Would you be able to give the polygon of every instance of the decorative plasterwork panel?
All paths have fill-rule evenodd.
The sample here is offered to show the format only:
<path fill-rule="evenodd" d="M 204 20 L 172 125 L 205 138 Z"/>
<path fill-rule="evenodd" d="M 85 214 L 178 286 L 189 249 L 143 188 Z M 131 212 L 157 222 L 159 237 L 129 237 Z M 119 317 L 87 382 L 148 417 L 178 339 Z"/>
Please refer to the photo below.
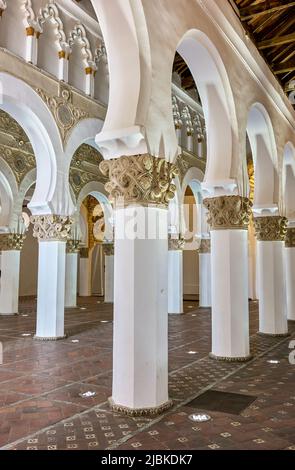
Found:
<path fill-rule="evenodd" d="M 86 144 L 82 144 L 77 150 L 74 155 L 71 163 L 70 170 L 70 184 L 76 197 L 76 199 L 81 190 L 86 184 L 90 182 L 95 181 L 101 182 L 105 184 L 107 182 L 107 178 L 103 176 L 99 169 L 99 163 L 104 159 L 101 155 L 96 149 L 91 146 Z"/>
<path fill-rule="evenodd" d="M 73 95 L 70 87 L 60 82 L 58 96 L 52 96 L 46 93 L 43 89 L 39 88 L 36 89 L 37 92 L 47 105 L 51 111 L 55 119 L 59 129 L 62 139 L 64 146 L 66 143 L 68 138 L 71 131 L 76 124 L 83 119 L 90 118 L 89 114 L 85 111 L 77 107 L 72 104 L 73 100 Z"/>
<path fill-rule="evenodd" d="M 8 114 L 0 109 L 0 155 L 6 162 L 14 173 L 18 186 L 29 171 L 30 171 L 36 167 L 36 163 L 33 149 L 27 136 L 19 124 Z"/>
<path fill-rule="evenodd" d="M 184 150 L 181 154 L 177 156 L 176 163 L 177 166 L 179 171 L 179 177 L 181 184 L 188 170 L 193 167 L 198 168 L 203 172 L 205 172 L 206 163 L 205 160 L 201 160 L 194 154 Z"/>

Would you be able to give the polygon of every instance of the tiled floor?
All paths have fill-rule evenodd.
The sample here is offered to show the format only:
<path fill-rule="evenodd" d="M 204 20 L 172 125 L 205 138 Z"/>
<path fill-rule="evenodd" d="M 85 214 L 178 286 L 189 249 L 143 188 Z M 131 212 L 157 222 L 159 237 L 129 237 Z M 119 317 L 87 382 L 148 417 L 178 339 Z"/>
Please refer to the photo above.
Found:
<path fill-rule="evenodd" d="M 254 358 L 250 363 L 231 363 L 217 362 L 208 358 L 210 347 L 210 310 L 197 308 L 196 302 L 185 301 L 185 315 L 172 315 L 169 320 L 169 378 L 170 396 L 174 401 L 174 407 L 161 416 L 154 419 L 140 418 L 129 418 L 110 411 L 106 400 L 111 394 L 112 345 L 112 308 L 97 297 L 79 299 L 79 308 L 67 310 L 65 319 L 67 339 L 56 342 L 42 342 L 33 340 L 35 325 L 35 300 L 21 301 L 19 317 L 0 317 L 0 340 L 3 346 L 3 363 L 0 367 L 0 448 L 5 449 L 158 449 L 295 449 L 295 365 L 291 365 L 288 359 L 290 338 L 263 337 L 256 334 L 258 323 L 258 303 L 250 303 L 251 347 Z M 189 402 L 208 389 L 251 395 L 258 398 L 239 415 L 207 410 L 212 419 L 204 423 L 195 423 L 189 420 L 189 415 L 197 411 Z M 291 335 L 295 339 L 295 323 L 289 323 Z M 96 393 L 91 397 L 81 397 L 88 390 Z M 280 363 L 268 363 L 275 359 Z"/>

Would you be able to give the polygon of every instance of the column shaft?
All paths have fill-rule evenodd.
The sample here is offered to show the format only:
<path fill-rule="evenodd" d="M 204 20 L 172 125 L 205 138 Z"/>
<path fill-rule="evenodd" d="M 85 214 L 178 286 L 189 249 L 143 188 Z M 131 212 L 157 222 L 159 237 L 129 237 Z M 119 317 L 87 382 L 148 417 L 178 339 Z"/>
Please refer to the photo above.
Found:
<path fill-rule="evenodd" d="M 56 339 L 64 337 L 64 305 L 65 283 L 65 257 L 66 243 L 61 241 L 39 241 L 38 281 L 37 314 L 37 321 L 36 338 L 43 339 Z"/>
<path fill-rule="evenodd" d="M 114 255 L 106 255 L 105 258 L 105 273 L 104 294 L 104 302 L 111 303 L 115 302 L 114 301 Z"/>
<path fill-rule="evenodd" d="M 1 267 L 0 290 L 0 314 L 5 315 L 12 315 L 18 313 L 19 280 L 20 260 L 20 250 L 8 250 L 6 251 L 2 251 L 1 258 Z"/>
<path fill-rule="evenodd" d="M 77 251 L 72 253 L 66 253 L 66 264 L 65 287 L 65 307 L 77 307 L 77 287 L 78 265 L 78 255 Z"/>
<path fill-rule="evenodd" d="M 172 314 L 183 314 L 183 259 L 182 250 L 169 250 L 168 255 L 168 312 Z"/>

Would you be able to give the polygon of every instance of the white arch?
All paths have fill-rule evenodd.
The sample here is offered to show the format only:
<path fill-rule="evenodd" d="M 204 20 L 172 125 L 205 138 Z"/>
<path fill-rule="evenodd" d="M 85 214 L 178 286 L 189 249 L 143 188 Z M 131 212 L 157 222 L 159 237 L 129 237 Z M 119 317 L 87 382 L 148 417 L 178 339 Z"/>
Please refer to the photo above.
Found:
<path fill-rule="evenodd" d="M 183 37 L 177 47 L 177 51 L 183 58 L 186 62 L 191 72 L 196 84 L 201 100 L 206 124 L 207 134 L 207 161 L 205 179 L 207 185 L 219 181 L 229 180 L 231 177 L 231 170 L 235 163 L 234 159 L 236 152 L 238 129 L 233 96 L 230 84 L 225 67 L 218 51 L 206 34 L 199 30 L 190 30 Z"/>
<path fill-rule="evenodd" d="M 284 150 L 283 159 L 282 186 L 283 185 L 282 189 L 283 205 L 284 203 L 285 214 L 289 221 L 295 222 L 295 149 L 294 145 L 289 141 L 285 146 Z"/>
<path fill-rule="evenodd" d="M 275 169 L 275 164 L 277 160 L 277 151 L 273 127 L 268 113 L 264 106 L 260 103 L 254 103 L 251 107 L 248 114 L 247 128 L 247 132 L 251 148 L 254 166 L 254 178 L 255 182 L 254 189 L 254 205 L 256 210 L 266 208 L 277 207 L 278 189 L 278 182 L 277 173 Z"/>
<path fill-rule="evenodd" d="M 96 135 L 101 129 L 103 125 L 103 121 L 98 118 L 91 118 L 89 119 L 84 119 L 77 124 L 72 130 L 67 142 L 65 150 L 65 164 L 67 169 L 69 170 L 72 158 L 76 150 L 84 143 L 86 143 L 98 149 L 96 145 L 94 140 Z"/>
<path fill-rule="evenodd" d="M 51 203 L 56 188 L 57 172 L 57 163 L 59 158 L 63 153 L 61 140 L 57 126 L 51 113 L 43 101 L 31 87 L 21 80 L 4 72 L 0 72 L 0 81 L 2 85 L 2 100 L 0 106 L 3 110 L 10 114 L 23 128 L 31 142 L 35 155 L 37 167 L 37 177 L 36 188 L 30 206 L 33 213 L 51 213 L 55 210 Z"/>
<path fill-rule="evenodd" d="M 24 199 L 28 191 L 36 182 L 37 175 L 37 171 L 35 167 L 27 173 L 21 183 L 18 192 L 17 197 L 15 201 L 14 208 L 14 213 L 19 216 L 22 212 L 22 208 Z"/>
<path fill-rule="evenodd" d="M 11 221 L 13 202 L 13 195 L 9 184 L 5 176 L 0 171 L 0 227 L 9 227 Z"/>
<path fill-rule="evenodd" d="M 80 210 L 81 204 L 85 198 L 89 195 L 93 196 L 99 202 L 102 207 L 104 215 L 105 225 L 105 238 L 109 240 L 113 240 L 113 209 L 108 199 L 107 194 L 104 188 L 104 184 L 98 181 L 94 181 L 88 183 L 83 187 L 78 196 L 76 206 L 78 213 Z"/>

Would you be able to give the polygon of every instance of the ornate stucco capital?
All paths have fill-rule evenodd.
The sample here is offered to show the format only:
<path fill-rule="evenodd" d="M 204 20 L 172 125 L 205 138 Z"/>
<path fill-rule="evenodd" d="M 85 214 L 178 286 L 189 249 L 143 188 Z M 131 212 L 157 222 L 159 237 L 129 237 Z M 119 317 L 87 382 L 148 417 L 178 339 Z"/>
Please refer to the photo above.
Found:
<path fill-rule="evenodd" d="M 178 168 L 173 164 L 168 162 L 164 159 L 155 157 L 149 154 L 141 154 L 143 155 L 126 156 L 101 162 L 99 166 L 100 170 L 109 180 L 105 186 L 107 192 L 109 193 L 111 202 L 117 203 L 122 201 L 125 206 L 132 204 L 145 206 L 152 205 L 168 207 L 169 202 L 173 199 L 176 188 L 172 181 L 173 178 L 178 175 Z"/>
<path fill-rule="evenodd" d="M 178 251 L 183 250 L 183 249 L 185 245 L 185 240 L 183 237 L 179 236 L 178 238 L 173 238 L 169 233 L 168 240 L 168 247 L 169 251 Z"/>
<path fill-rule="evenodd" d="M 262 217 L 254 217 L 254 224 L 257 240 L 262 241 L 284 241 L 286 236 L 287 226 L 287 218 L 282 216 L 266 216 Z"/>
<path fill-rule="evenodd" d="M 208 223 L 210 226 L 211 230 L 242 229 L 247 231 L 251 213 L 251 209 L 252 205 L 251 201 L 247 198 L 236 195 L 231 195 L 227 196 L 221 196 L 203 199 L 203 204 L 208 210 Z"/>
<path fill-rule="evenodd" d="M 69 254 L 75 253 L 79 253 L 80 249 L 79 248 L 80 240 L 72 239 L 68 239 L 67 242 L 66 248 L 66 252 Z"/>
<path fill-rule="evenodd" d="M 200 245 L 197 251 L 201 254 L 204 254 L 211 253 L 211 239 L 209 238 L 202 238 L 201 241 Z"/>
<path fill-rule="evenodd" d="M 288 227 L 287 229 L 285 241 L 285 247 L 290 248 L 295 248 L 295 227 Z"/>
<path fill-rule="evenodd" d="M 87 247 L 80 247 L 79 252 L 80 250 L 80 258 L 84 258 L 85 259 L 89 257 L 89 248 Z"/>
<path fill-rule="evenodd" d="M 69 237 L 71 228 L 72 220 L 69 216 L 65 216 L 50 214 L 48 215 L 43 215 L 31 216 L 30 220 L 33 225 L 33 236 L 37 238 L 40 241 L 62 241 L 66 242 Z"/>
<path fill-rule="evenodd" d="M 113 256 L 114 254 L 114 243 L 110 242 L 106 242 L 102 244 L 103 248 L 103 251 L 105 256 Z"/>
<path fill-rule="evenodd" d="M 26 233 L 10 233 L 6 234 L 0 234 L 0 251 L 5 251 L 14 250 L 21 251 L 23 246 L 24 241 L 26 237 Z"/>

